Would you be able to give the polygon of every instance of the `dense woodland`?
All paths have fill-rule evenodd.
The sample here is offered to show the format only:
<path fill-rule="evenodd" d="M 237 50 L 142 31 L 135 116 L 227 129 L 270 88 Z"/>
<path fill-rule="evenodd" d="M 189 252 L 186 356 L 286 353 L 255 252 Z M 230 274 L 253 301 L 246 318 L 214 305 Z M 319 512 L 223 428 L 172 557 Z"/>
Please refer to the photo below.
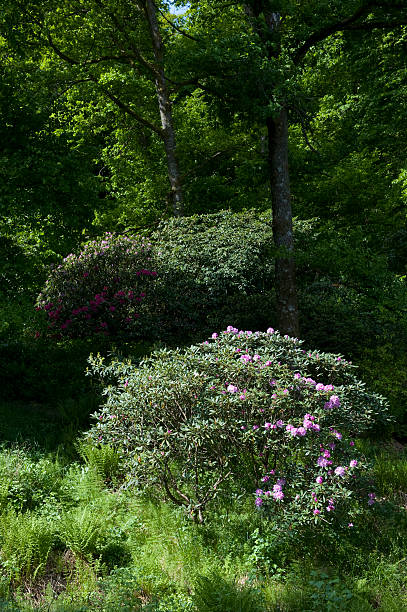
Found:
<path fill-rule="evenodd" d="M 407 472 L 407 7 L 404 0 L 176 0 L 3 0 L 0 21 L 0 604 L 1 610 L 200 612 L 331 611 L 406 610 Z"/>

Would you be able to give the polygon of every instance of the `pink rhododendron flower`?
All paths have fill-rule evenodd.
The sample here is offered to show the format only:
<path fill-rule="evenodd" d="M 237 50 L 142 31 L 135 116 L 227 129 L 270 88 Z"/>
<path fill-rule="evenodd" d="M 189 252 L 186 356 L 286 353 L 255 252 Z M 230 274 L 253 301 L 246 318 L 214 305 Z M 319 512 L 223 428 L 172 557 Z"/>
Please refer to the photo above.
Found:
<path fill-rule="evenodd" d="M 280 490 L 278 491 L 274 491 L 272 495 L 275 500 L 279 500 L 280 501 L 284 499 L 284 493 Z"/>
<path fill-rule="evenodd" d="M 322 456 L 319 456 L 317 460 L 317 466 L 320 467 L 326 467 L 332 463 L 331 461 Z"/>
<path fill-rule="evenodd" d="M 228 384 L 227 391 L 230 393 L 237 393 L 238 391 L 238 387 L 234 385 L 230 384 L 229 386 Z"/>

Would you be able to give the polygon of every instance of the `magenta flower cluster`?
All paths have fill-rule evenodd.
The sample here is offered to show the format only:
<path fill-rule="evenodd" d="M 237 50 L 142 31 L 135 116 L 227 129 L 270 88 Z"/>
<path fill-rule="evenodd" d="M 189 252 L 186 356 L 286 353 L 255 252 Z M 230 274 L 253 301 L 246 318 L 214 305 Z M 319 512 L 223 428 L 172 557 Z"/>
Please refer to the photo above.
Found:
<path fill-rule="evenodd" d="M 69 254 L 62 263 L 51 271 L 45 287 L 37 301 L 37 308 L 45 311 L 47 317 L 49 333 L 57 337 L 70 336 L 87 336 L 95 334 L 109 335 L 124 332 L 131 334 L 140 313 L 149 283 L 156 278 L 157 272 L 150 267 L 151 259 L 151 246 L 144 238 L 136 236 L 118 236 L 108 233 L 103 239 L 87 242 L 79 255 Z"/>

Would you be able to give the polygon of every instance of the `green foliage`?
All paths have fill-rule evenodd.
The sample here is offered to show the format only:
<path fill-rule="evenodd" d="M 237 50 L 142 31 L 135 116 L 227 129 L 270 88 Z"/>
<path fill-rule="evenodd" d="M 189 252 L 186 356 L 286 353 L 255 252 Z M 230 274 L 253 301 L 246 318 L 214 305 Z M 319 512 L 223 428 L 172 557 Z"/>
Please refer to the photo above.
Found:
<path fill-rule="evenodd" d="M 407 491 L 407 459 L 404 453 L 396 459 L 395 455 L 390 455 L 382 451 L 375 457 L 374 464 L 374 476 L 377 487 L 380 493 L 391 498 L 401 495 L 403 497 Z"/>
<path fill-rule="evenodd" d="M 390 272 L 386 258 L 378 255 L 370 248 L 362 233 L 358 230 L 339 232 L 331 225 L 316 219 L 298 223 L 296 234 L 299 295 L 302 334 L 311 344 L 326 349 L 340 351 L 358 358 L 365 349 L 373 349 L 383 344 L 383 340 L 390 341 L 396 352 L 407 344 L 407 323 L 405 309 L 407 295 L 405 281 Z"/>
<path fill-rule="evenodd" d="M 393 343 L 380 344 L 376 348 L 365 349 L 359 361 L 359 366 L 365 380 L 367 380 L 371 387 L 388 398 L 392 414 L 393 414 L 398 422 L 396 434 L 402 437 L 406 435 L 407 400 L 407 359 L 406 354 L 403 348 L 404 342 L 399 338 L 394 338 Z"/>
<path fill-rule="evenodd" d="M 227 580 L 221 576 L 213 574 L 210 576 L 201 576 L 198 580 L 195 589 L 193 598 L 197 609 L 201 612 L 264 612 L 265 609 L 262 594 L 260 590 L 246 585 L 239 585 L 236 581 L 232 582 Z"/>
<path fill-rule="evenodd" d="M 158 275 L 151 267 L 150 245 L 144 237 L 134 236 L 115 236 L 106 233 L 105 238 L 85 243 L 83 250 L 77 255 L 69 254 L 59 266 L 52 270 L 46 282 L 44 289 L 37 299 L 37 307 L 47 313 L 49 333 L 55 337 L 89 337 L 95 334 L 110 335 L 124 334 L 127 338 L 138 334 L 138 319 L 143 308 L 141 304 L 146 295 L 145 290 L 148 285 L 148 277 L 154 278 Z"/>
<path fill-rule="evenodd" d="M 58 523 L 58 533 L 61 540 L 66 547 L 72 550 L 74 554 L 83 557 L 97 554 L 101 548 L 101 541 L 108 528 L 108 523 L 111 517 L 103 512 L 104 508 L 97 509 L 94 505 L 85 505 L 63 515 Z"/>
<path fill-rule="evenodd" d="M 117 383 L 106 388 L 107 399 L 101 411 L 94 415 L 97 422 L 88 434 L 93 443 L 121 447 L 126 463 L 139 486 L 161 490 L 164 495 L 187 510 L 197 520 L 201 520 L 207 504 L 220 493 L 234 497 L 238 492 L 252 490 L 273 478 L 287 479 L 287 501 L 269 504 L 272 492 L 258 491 L 257 505 L 270 505 L 270 511 L 286 515 L 289 523 L 308 522 L 313 517 L 317 523 L 325 502 L 329 507 L 328 512 L 346 503 L 351 495 L 353 468 L 363 465 L 355 457 L 349 436 L 359 435 L 377 422 L 386 423 L 386 403 L 380 396 L 367 392 L 363 384 L 356 378 L 351 365 L 339 356 L 305 351 L 297 339 L 282 337 L 271 329 L 266 333 L 240 332 L 231 326 L 226 331 L 212 336 L 213 340 L 183 350 L 159 350 L 135 367 L 128 363 L 113 362 L 106 366 L 101 358 L 90 359 L 94 374 L 117 377 Z M 323 520 L 330 522 L 329 513 Z M 311 490 L 314 501 L 310 506 Z"/>
<path fill-rule="evenodd" d="M 13 509 L 2 513 L 0 524 L 0 544 L 1 558 L 0 565 L 3 571 L 11 577 L 19 580 L 24 577 L 33 578 L 45 571 L 48 558 L 56 538 L 56 528 L 50 524 L 45 517 L 31 513 L 16 513 Z"/>
<path fill-rule="evenodd" d="M 121 457 L 117 450 L 107 445 L 103 445 L 99 447 L 89 444 L 87 444 L 82 441 L 77 444 L 79 454 L 89 468 L 94 471 L 105 481 L 112 482 L 122 472 Z"/>
<path fill-rule="evenodd" d="M 262 215 L 251 210 L 236 215 L 226 211 L 218 214 L 200 215 L 178 219 L 171 219 L 161 225 L 152 237 L 157 254 L 159 277 L 157 283 L 158 303 L 164 305 L 164 311 L 158 310 L 158 319 L 161 333 L 181 339 L 187 335 L 195 335 L 210 331 L 209 320 L 222 318 L 220 324 L 225 326 L 232 320 L 236 325 L 247 316 L 245 309 L 248 305 L 255 306 L 252 322 L 265 311 L 259 297 L 271 288 L 274 265 L 273 258 L 271 219 L 268 213 Z M 236 303 L 242 301 L 236 312 Z"/>
<path fill-rule="evenodd" d="M 314 591 L 311 597 L 313 605 L 312 610 L 323 610 L 327 612 L 345 611 L 349 610 L 350 602 L 353 596 L 351 591 L 342 584 L 339 578 L 330 577 L 324 572 L 312 571 L 311 574 L 312 579 L 308 582 Z"/>
<path fill-rule="evenodd" d="M 39 456 L 35 454 L 30 454 L 19 448 L 9 450 L 4 449 L 0 454 L 0 507 L 12 506 L 16 511 L 21 512 L 34 509 L 39 507 L 48 500 L 57 497 L 60 493 L 62 467 L 60 463 L 49 458 Z"/>

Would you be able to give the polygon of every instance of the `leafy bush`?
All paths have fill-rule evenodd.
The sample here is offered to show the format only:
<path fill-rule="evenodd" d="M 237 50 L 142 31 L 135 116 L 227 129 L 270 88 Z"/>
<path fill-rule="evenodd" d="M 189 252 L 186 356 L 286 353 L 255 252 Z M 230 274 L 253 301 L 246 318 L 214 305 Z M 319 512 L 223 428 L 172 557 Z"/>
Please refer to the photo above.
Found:
<path fill-rule="evenodd" d="M 257 319 L 264 311 L 264 301 L 257 300 L 254 310 L 253 296 L 260 296 L 271 289 L 274 266 L 271 213 L 262 214 L 252 210 L 241 213 L 225 212 L 170 219 L 161 224 L 151 238 L 156 250 L 157 266 L 160 272 L 157 284 L 157 303 L 162 306 L 157 311 L 158 326 L 164 337 L 182 338 L 209 333 L 213 323 L 224 327 L 230 319 L 237 325 L 247 323 L 248 310 L 254 313 L 252 320 L 259 327 Z"/>
<path fill-rule="evenodd" d="M 44 310 L 47 316 L 49 333 L 57 337 L 87 337 L 95 334 L 112 335 L 123 333 L 128 337 L 138 336 L 138 321 L 149 282 L 158 274 L 152 267 L 150 244 L 141 236 L 114 236 L 108 232 L 104 238 L 86 243 L 78 255 L 70 254 L 50 273 L 44 289 L 38 297 L 37 308 Z"/>
<path fill-rule="evenodd" d="M 270 328 L 266 333 L 241 332 L 230 326 L 224 333 L 213 334 L 211 340 L 184 350 L 158 350 L 135 367 L 128 363 L 113 362 L 105 366 L 103 358 L 90 358 L 93 372 L 105 376 L 116 376 L 118 385 L 110 385 L 105 391 L 107 398 L 105 405 L 94 416 L 97 422 L 87 435 L 94 443 L 121 447 L 130 472 L 139 486 L 161 491 L 175 503 L 186 508 L 196 520 L 202 521 L 206 505 L 221 492 L 229 496 L 257 489 L 256 505 L 298 523 L 328 521 L 344 507 L 358 483 L 356 476 L 363 463 L 356 455 L 351 436 L 359 435 L 373 425 L 387 420 L 387 404 L 383 398 L 367 391 L 355 375 L 354 366 L 338 355 L 306 351 L 297 339 L 282 336 Z M 363 491 L 365 506 L 375 494 Z"/>
<path fill-rule="evenodd" d="M 39 507 L 47 498 L 59 495 L 61 483 L 62 468 L 60 464 L 45 457 L 32 456 L 20 449 L 4 450 L 0 453 L 0 508 L 11 504 L 15 510 L 22 511 Z"/>
<path fill-rule="evenodd" d="M 373 251 L 366 243 L 364 235 L 358 230 L 343 232 L 327 222 L 323 226 L 317 218 L 307 221 L 297 222 L 295 229 L 297 270 L 302 335 L 308 342 L 325 350 L 341 351 L 359 358 L 365 349 L 374 349 L 385 342 L 392 343 L 393 352 L 404 354 L 407 341 L 407 325 L 406 310 L 407 288 L 404 280 L 390 271 L 386 256 Z"/>

